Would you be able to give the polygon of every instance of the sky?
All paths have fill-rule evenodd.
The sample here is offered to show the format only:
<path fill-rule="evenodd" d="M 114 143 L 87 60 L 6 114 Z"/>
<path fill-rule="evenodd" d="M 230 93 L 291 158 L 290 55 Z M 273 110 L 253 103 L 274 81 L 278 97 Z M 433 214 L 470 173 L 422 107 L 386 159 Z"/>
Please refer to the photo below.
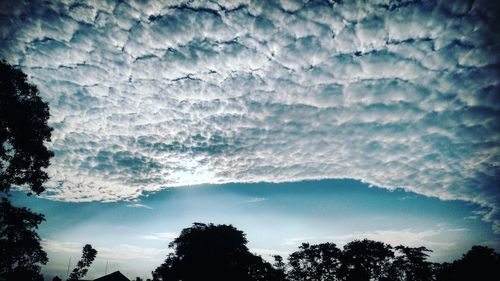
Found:
<path fill-rule="evenodd" d="M 232 195 L 250 186 L 262 191 L 249 205 L 262 207 L 258 222 L 272 217 L 279 204 L 266 208 L 273 200 L 266 200 L 285 184 L 297 183 L 307 199 L 301 213 L 311 221 L 336 214 L 334 208 L 315 209 L 322 199 L 327 206 L 337 204 L 331 192 L 344 188 L 360 203 L 339 211 L 349 221 L 362 209 L 365 215 L 385 211 L 399 226 L 372 225 L 371 229 L 327 226 L 318 221 L 315 228 L 325 230 L 307 234 L 306 227 L 295 233 L 311 238 L 368 233 L 374 237 L 386 236 L 386 231 L 411 231 L 406 237 L 420 237 L 419 231 L 442 231 L 466 228 L 472 233 L 466 242 L 456 243 L 454 250 L 471 241 L 498 241 L 500 230 L 499 191 L 500 41 L 496 28 L 500 26 L 499 5 L 493 1 L 389 1 L 29 1 L 0 1 L 0 58 L 25 71 L 50 107 L 50 124 L 54 129 L 49 147 L 55 154 L 48 171 L 47 191 L 29 206 L 60 209 L 63 215 L 81 208 L 93 218 L 112 206 L 125 206 L 121 212 L 131 217 L 153 211 L 140 205 L 170 192 L 186 194 L 188 201 L 165 200 L 165 204 L 179 207 L 167 213 L 189 212 L 190 208 L 182 203 L 220 196 L 229 205 L 236 204 Z M 401 190 L 419 198 L 416 210 L 397 209 L 398 201 L 390 199 Z M 230 222 L 252 233 L 266 228 L 248 224 L 243 214 Z M 146 228 L 148 233 L 177 232 L 191 222 L 175 220 L 173 230 Z M 474 218 L 453 226 L 448 226 L 451 217 L 438 220 L 442 213 Z M 426 221 L 427 227 L 413 228 L 398 218 L 407 212 L 414 214 L 409 222 Z M 370 204 L 375 189 L 389 204 Z M 105 227 L 96 219 L 90 219 L 84 229 L 99 229 Z M 65 228 L 72 229 L 80 223 L 59 217 Z M 206 203 L 215 221 L 219 218 L 217 205 Z M 424 216 L 431 203 L 441 206 L 433 215 Z M 246 205 L 235 205 L 229 212 L 244 212 Z M 51 243 L 77 243 L 57 236 Z M 367 196 L 358 196 L 355 190 L 359 184 Z M 292 222 L 299 214 L 285 216 L 281 220 Z M 315 190 L 317 182 L 332 187 Z M 196 186 L 197 192 L 185 191 L 185 186 Z M 55 232 L 47 231 L 44 240 L 55 236 Z M 265 239 L 261 239 L 260 248 L 267 249 Z M 47 221 L 48 229 L 58 224 Z M 344 185 L 343 179 L 356 182 Z"/>
<path fill-rule="evenodd" d="M 225 224 L 231 224 L 246 233 L 250 251 L 272 262 L 272 255 L 278 254 L 286 257 L 297 249 L 302 242 L 314 243 L 333 242 L 340 248 L 350 241 L 367 238 L 396 246 L 401 244 L 413 247 L 425 246 L 433 251 L 429 259 L 436 262 L 451 261 L 459 258 L 475 244 L 486 245 L 500 251 L 497 234 L 493 233 L 490 223 L 483 221 L 477 205 L 461 201 L 445 201 L 397 189 L 393 191 L 368 185 L 354 180 L 322 180 L 287 183 L 237 183 L 218 185 L 201 185 L 172 188 L 141 196 L 136 201 L 98 202 L 66 202 L 28 197 L 23 192 L 16 192 L 13 196 L 14 204 L 28 207 L 46 215 L 46 221 L 40 225 L 39 233 L 43 239 L 43 247 L 49 254 L 49 262 L 42 272 L 48 277 L 55 275 L 66 276 L 70 256 L 72 269 L 81 255 L 82 247 L 89 242 L 98 252 L 97 258 L 91 268 L 88 278 L 103 276 L 108 263 L 108 273 L 118 269 L 130 278 L 141 277 L 145 279 L 151 277 L 150 272 L 160 265 L 170 251 L 167 246 L 182 230 L 195 222 Z"/>

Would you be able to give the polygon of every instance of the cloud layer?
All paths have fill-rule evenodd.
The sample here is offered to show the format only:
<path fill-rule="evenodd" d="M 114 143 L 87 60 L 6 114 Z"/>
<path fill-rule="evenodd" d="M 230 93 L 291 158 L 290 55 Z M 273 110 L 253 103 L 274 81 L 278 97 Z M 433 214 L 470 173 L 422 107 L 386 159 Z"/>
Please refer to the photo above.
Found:
<path fill-rule="evenodd" d="M 498 9 L 491 1 L 373 1 L 369 4 L 355 1 L 184 1 L 67 1 L 49 4 L 36 1 L 2 1 L 0 9 L 0 56 L 27 72 L 51 107 L 51 125 L 55 128 L 51 148 L 57 154 L 52 162 L 48 196 L 59 200 L 76 201 L 132 199 L 147 191 L 187 184 L 266 181 L 275 182 L 327 178 L 353 178 L 386 188 L 402 187 L 408 190 L 445 199 L 464 199 L 488 208 L 487 219 L 498 221 L 499 183 L 499 82 L 500 42 L 495 28 L 499 26 Z"/>

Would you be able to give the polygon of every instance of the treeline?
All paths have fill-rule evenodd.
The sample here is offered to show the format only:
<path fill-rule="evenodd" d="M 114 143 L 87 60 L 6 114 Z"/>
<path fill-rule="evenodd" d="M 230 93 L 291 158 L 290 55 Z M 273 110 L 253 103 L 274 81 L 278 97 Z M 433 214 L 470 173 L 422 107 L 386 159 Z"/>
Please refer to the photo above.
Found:
<path fill-rule="evenodd" d="M 230 225 L 219 225 L 195 223 L 192 227 L 184 229 L 179 236 L 168 246 L 175 251 L 168 255 L 164 263 L 152 272 L 154 281 L 172 281 L 221 280 L 256 281 L 333 281 L 337 280 L 350 281 L 432 281 L 456 281 L 469 280 L 500 281 L 500 255 L 490 248 L 482 246 L 474 246 L 461 258 L 451 263 L 433 263 L 428 260 L 430 250 L 424 247 L 392 246 L 381 242 L 364 239 L 350 242 L 341 249 L 333 243 L 324 243 L 313 245 L 304 243 L 285 260 L 282 256 L 274 256 L 274 263 L 270 263 L 250 252 L 246 245 L 248 241 L 244 233 Z"/>

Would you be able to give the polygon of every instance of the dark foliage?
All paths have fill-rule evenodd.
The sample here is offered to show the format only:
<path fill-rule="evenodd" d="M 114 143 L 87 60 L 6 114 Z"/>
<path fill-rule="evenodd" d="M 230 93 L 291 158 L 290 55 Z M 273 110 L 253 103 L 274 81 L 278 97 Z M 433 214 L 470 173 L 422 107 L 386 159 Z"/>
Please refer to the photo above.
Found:
<path fill-rule="evenodd" d="M 51 280 L 54 281 L 62 281 L 62 279 L 61 279 L 57 276 L 56 276 Z"/>
<path fill-rule="evenodd" d="M 288 275 L 290 280 L 296 281 L 303 280 L 319 281 L 334 280 L 338 280 L 342 257 L 342 252 L 332 243 L 326 243 L 315 245 L 311 245 L 307 243 L 303 243 L 299 248 L 299 251 L 292 253 L 289 257 L 290 271 Z"/>
<path fill-rule="evenodd" d="M 39 96 L 39 90 L 33 85 L 28 83 L 25 74 L 9 65 L 5 61 L 0 61 L 0 184 L 0 191 L 7 192 L 14 185 L 24 185 L 29 187 L 34 193 L 39 194 L 44 191 L 43 183 L 49 178 L 44 170 L 48 165 L 53 153 L 46 148 L 45 142 L 50 141 L 52 129 L 46 124 L 49 117 L 49 107 Z"/>
<path fill-rule="evenodd" d="M 7 197 L 12 186 L 26 186 L 34 193 L 39 194 L 44 191 L 43 183 L 47 181 L 48 175 L 44 170 L 48 165 L 53 153 L 45 147 L 45 142 L 50 141 L 52 129 L 46 124 L 49 117 L 49 109 L 47 104 L 40 99 L 38 90 L 35 86 L 28 83 L 25 74 L 9 65 L 4 61 L 0 61 L 0 191 Z M 40 246 L 40 240 L 35 230 L 44 219 L 43 215 L 34 213 L 26 208 L 18 208 L 11 205 L 7 198 L 3 198 L 1 211 L 0 280 L 42 280 L 40 273 L 40 264 L 47 263 L 47 256 Z"/>
<path fill-rule="evenodd" d="M 276 270 L 276 275 L 274 280 L 288 280 L 286 270 L 287 272 L 287 266 L 284 262 L 282 257 L 279 255 L 275 255 L 273 256 L 274 260 L 273 266 Z"/>
<path fill-rule="evenodd" d="M 353 281 L 427 281 L 500 280 L 500 256 L 491 249 L 483 246 L 475 246 L 459 260 L 452 263 L 436 264 L 427 261 L 430 250 L 424 247 L 391 246 L 384 243 L 366 239 L 353 241 L 345 245 L 341 251 L 334 243 L 325 243 L 314 245 L 303 243 L 298 250 L 290 255 L 286 264 L 281 256 L 274 256 L 275 261 L 272 265 L 261 258 L 250 253 L 247 248 L 245 234 L 230 225 L 219 225 L 195 223 L 192 227 L 184 229 L 179 236 L 168 246 L 175 251 L 168 256 L 164 263 L 153 272 L 153 281 L 227 280 L 308 281 Z"/>
<path fill-rule="evenodd" d="M 44 280 L 40 273 L 40 264 L 46 264 L 47 260 L 47 256 L 40 244 L 40 238 L 35 231 L 40 223 L 44 220 L 43 214 L 32 213 L 28 208 L 20 208 L 13 206 L 6 198 L 2 198 L 0 205 L 0 281 L 15 280 Z"/>
<path fill-rule="evenodd" d="M 430 252 L 432 251 L 424 247 L 419 247 L 413 248 L 400 245 L 395 248 L 398 254 L 392 262 L 389 270 L 389 274 L 385 280 L 406 281 L 429 281 L 433 280 L 434 273 L 433 268 L 433 264 L 427 260 L 428 256 L 426 252 Z"/>
<path fill-rule="evenodd" d="M 391 261 L 394 257 L 394 253 L 391 246 L 380 242 L 365 239 L 363 240 L 356 240 L 349 243 L 344 246 L 342 258 L 341 275 L 346 280 L 366 281 L 371 280 L 382 280 L 389 277 L 389 272 Z"/>
<path fill-rule="evenodd" d="M 392 247 L 386 244 L 365 239 L 360 241 L 354 241 L 346 245 L 342 252 L 332 244 L 328 243 L 316 245 L 302 244 L 297 252 L 290 254 L 287 273 L 290 281 L 317 280 L 358 280 L 401 281 L 450 281 L 483 280 L 489 281 L 500 280 L 500 255 L 490 248 L 482 246 L 475 246 L 459 260 L 452 263 L 434 264 L 427 260 L 429 249 L 422 247 L 415 248 L 403 246 Z"/>
<path fill-rule="evenodd" d="M 68 281 L 74 281 L 79 280 L 86 275 L 88 269 L 94 260 L 97 254 L 97 250 L 93 249 L 91 245 L 88 244 L 83 247 L 82 254 L 82 258 L 78 261 L 77 265 L 73 270 L 69 277 Z"/>
<path fill-rule="evenodd" d="M 280 280 L 280 272 L 260 257 L 250 253 L 246 246 L 247 241 L 243 232 L 238 230 L 230 225 L 219 225 L 195 223 L 192 227 L 184 229 L 179 236 L 168 246 L 176 252 L 169 255 L 163 264 L 153 272 L 153 280 L 181 280 L 185 281 L 204 280 L 230 280 L 249 281 L 266 280 L 270 281 L 275 280 Z"/>
<path fill-rule="evenodd" d="M 500 254 L 496 253 L 493 249 L 483 246 L 476 245 L 471 248 L 462 258 L 452 263 L 445 263 L 439 266 L 437 271 L 436 278 L 437 281 L 460 281 L 471 280 L 494 281 L 500 280 Z"/>

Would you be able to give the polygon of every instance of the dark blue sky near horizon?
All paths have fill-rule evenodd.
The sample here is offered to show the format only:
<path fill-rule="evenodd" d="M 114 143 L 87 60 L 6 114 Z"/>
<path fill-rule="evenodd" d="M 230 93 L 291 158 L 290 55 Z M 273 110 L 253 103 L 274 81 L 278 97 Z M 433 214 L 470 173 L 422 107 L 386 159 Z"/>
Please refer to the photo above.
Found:
<path fill-rule="evenodd" d="M 48 171 L 47 189 L 40 198 L 27 199 L 15 192 L 14 199 L 48 215 L 40 231 L 52 259 L 48 270 L 63 272 L 70 254 L 76 259 L 85 240 L 99 247 L 101 258 L 121 258 L 118 264 L 142 274 L 164 257 L 168 241 L 195 220 L 233 224 L 247 233 L 253 249 L 262 254 L 291 251 L 303 240 L 314 241 L 334 240 L 340 243 L 361 236 L 387 242 L 429 246 L 435 260 L 456 257 L 475 242 L 498 248 L 500 228 L 500 64 L 500 5 L 496 1 L 396 0 L 352 1 L 279 0 L 275 1 L 113 0 L 17 1 L 0 0 L 0 57 L 25 72 L 49 104 L 53 134 L 49 147 L 55 154 Z M 131 262 L 140 255 L 141 262 Z"/>

